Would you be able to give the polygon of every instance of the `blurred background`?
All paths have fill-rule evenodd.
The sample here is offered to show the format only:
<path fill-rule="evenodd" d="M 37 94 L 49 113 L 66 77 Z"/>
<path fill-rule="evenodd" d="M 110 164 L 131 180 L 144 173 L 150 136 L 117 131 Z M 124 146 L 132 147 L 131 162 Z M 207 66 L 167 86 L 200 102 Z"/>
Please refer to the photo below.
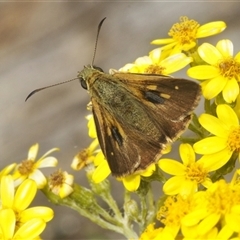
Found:
<path fill-rule="evenodd" d="M 240 51 L 239 31 L 240 21 L 239 14 L 240 2 L 213 2 L 209 1 L 187 2 L 139 2 L 135 1 L 81 2 L 38 2 L 0 2 L 0 109 L 1 114 L 0 123 L 0 169 L 8 164 L 26 159 L 29 147 L 38 141 L 40 145 L 39 157 L 53 147 L 59 147 L 62 151 L 52 154 L 59 159 L 59 167 L 75 175 L 76 182 L 86 186 L 85 172 L 74 172 L 69 168 L 75 154 L 90 143 L 87 133 L 85 116 L 89 113 L 86 109 L 89 97 L 86 91 L 82 89 L 78 81 L 73 82 L 43 91 L 35 95 L 25 103 L 25 98 L 34 89 L 64 81 L 76 77 L 78 71 L 91 62 L 98 24 L 102 18 L 107 17 L 103 25 L 99 40 L 95 63 L 107 72 L 111 68 L 117 69 L 141 56 L 145 55 L 157 46 L 151 46 L 150 41 L 159 38 L 165 38 L 172 24 L 179 21 L 179 16 L 187 16 L 203 24 L 208 22 L 220 20 L 225 21 L 228 27 L 222 34 L 208 38 L 207 41 L 215 45 L 219 39 L 229 38 L 234 44 L 235 54 Z M 38 198 L 39 204 L 54 207 L 55 217 L 48 225 L 42 237 L 46 239 L 123 239 L 122 236 L 100 228 L 71 210 L 63 207 L 57 207 L 48 202 L 43 195 L 39 194 Z M 114 189 L 121 187 L 121 183 L 114 182 Z M 175 76 L 186 77 L 183 73 L 176 73 Z M 117 192 L 116 197 L 121 199 L 121 195 Z M 118 205 L 122 204 L 120 199 Z M 204 42 L 203 38 L 200 42 Z"/>

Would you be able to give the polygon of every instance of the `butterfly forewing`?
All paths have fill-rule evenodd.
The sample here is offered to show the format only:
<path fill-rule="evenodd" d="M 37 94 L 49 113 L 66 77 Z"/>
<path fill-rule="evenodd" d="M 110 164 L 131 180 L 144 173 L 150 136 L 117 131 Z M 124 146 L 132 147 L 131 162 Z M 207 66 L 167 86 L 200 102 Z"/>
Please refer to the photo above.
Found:
<path fill-rule="evenodd" d="M 191 113 L 198 104 L 200 96 L 200 87 L 197 83 L 183 79 L 178 79 L 159 75 L 122 73 L 116 73 L 112 75 L 101 73 L 96 70 L 92 70 L 94 78 L 90 77 L 86 80 L 88 84 L 92 102 L 93 113 L 100 145 L 107 160 L 113 175 L 118 176 L 122 176 L 130 174 L 139 170 L 143 170 L 152 163 L 157 161 L 161 155 L 162 150 L 166 147 L 166 144 L 176 139 L 187 127 L 191 119 Z"/>

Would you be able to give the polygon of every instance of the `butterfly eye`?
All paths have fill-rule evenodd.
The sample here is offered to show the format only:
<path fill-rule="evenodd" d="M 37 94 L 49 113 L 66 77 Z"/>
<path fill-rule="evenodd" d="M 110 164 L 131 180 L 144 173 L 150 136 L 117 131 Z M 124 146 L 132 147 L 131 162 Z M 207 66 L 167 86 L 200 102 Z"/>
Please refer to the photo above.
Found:
<path fill-rule="evenodd" d="M 79 78 L 80 83 L 83 89 L 87 90 L 88 88 L 86 82 L 83 78 Z"/>
<path fill-rule="evenodd" d="M 93 66 L 93 68 L 101 72 L 104 72 L 102 68 L 95 66 Z"/>

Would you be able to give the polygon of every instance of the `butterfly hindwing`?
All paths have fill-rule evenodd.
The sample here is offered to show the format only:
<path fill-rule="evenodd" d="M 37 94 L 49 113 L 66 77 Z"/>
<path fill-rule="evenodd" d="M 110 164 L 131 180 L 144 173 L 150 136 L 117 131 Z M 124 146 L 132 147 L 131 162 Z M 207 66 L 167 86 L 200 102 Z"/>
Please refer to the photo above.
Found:
<path fill-rule="evenodd" d="M 97 132 L 99 142 L 102 150 L 109 164 L 109 166 L 113 175 L 118 177 L 134 173 L 135 171 L 140 170 L 146 169 L 150 164 L 154 162 L 161 156 L 161 152 L 165 147 L 167 140 L 163 137 L 162 141 L 159 142 L 151 138 L 151 136 L 145 136 L 139 135 L 139 132 L 138 132 L 119 122 L 119 121 L 109 114 L 109 112 L 96 102 L 92 98 L 93 104 L 93 114 Z"/>

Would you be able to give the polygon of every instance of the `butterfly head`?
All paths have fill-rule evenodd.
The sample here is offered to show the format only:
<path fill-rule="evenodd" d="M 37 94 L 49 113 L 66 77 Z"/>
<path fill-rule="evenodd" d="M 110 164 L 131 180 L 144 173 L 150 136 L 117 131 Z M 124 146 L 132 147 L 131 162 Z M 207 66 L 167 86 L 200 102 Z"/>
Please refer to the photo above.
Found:
<path fill-rule="evenodd" d="M 104 73 L 102 69 L 99 67 L 88 65 L 89 66 L 84 66 L 84 69 L 80 72 L 79 72 L 77 77 L 79 80 L 82 87 L 83 88 L 87 90 L 89 90 L 89 85 L 94 82 L 97 78 L 96 78 L 98 74 Z"/>

